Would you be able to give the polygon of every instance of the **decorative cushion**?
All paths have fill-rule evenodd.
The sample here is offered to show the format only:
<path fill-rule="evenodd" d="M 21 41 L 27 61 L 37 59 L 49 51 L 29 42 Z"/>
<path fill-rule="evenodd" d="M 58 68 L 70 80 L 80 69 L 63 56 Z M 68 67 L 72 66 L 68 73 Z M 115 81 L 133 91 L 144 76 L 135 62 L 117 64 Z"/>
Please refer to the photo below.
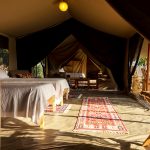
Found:
<path fill-rule="evenodd" d="M 0 66 L 0 70 L 2 70 L 6 72 L 7 74 L 8 72 L 8 66 L 7 66 L 3 64 L 1 65 Z"/>
<path fill-rule="evenodd" d="M 7 71 L 1 70 L 0 71 L 0 79 L 2 79 L 9 78 L 9 77 L 6 72 Z"/>
<path fill-rule="evenodd" d="M 32 76 L 32 74 L 27 70 L 13 70 L 9 71 L 9 76 L 13 78 L 31 78 Z"/>
<path fill-rule="evenodd" d="M 18 78 L 32 78 L 32 77 L 31 73 L 17 73 L 16 76 Z"/>

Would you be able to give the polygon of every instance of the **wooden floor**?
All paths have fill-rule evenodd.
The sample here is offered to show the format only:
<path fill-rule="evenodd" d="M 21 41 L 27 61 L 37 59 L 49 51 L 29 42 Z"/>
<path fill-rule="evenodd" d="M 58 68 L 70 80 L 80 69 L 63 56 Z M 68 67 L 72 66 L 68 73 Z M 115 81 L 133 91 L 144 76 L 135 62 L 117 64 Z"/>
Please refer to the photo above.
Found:
<path fill-rule="evenodd" d="M 30 120 L 22 118 L 16 118 L 18 119 L 10 118 L 2 118 L 2 126 L 0 136 L 1 134 L 1 149 L 4 150 L 49 150 L 53 149 L 58 150 L 103 150 L 140 150 L 145 149 L 141 146 L 150 133 L 150 112 L 143 108 L 137 101 L 133 99 L 128 96 L 118 92 L 101 92 L 94 90 L 89 91 L 85 90 L 76 90 L 76 95 L 82 94 L 82 96 L 105 96 L 109 97 L 114 107 L 123 121 L 129 131 L 129 134 L 121 134 L 123 135 L 91 132 L 73 132 L 74 127 L 78 116 L 79 110 L 81 106 L 81 99 L 75 98 L 71 98 L 67 101 L 64 102 L 72 105 L 70 109 L 67 113 L 51 113 L 45 116 L 45 128 L 41 129 L 33 124 Z"/>

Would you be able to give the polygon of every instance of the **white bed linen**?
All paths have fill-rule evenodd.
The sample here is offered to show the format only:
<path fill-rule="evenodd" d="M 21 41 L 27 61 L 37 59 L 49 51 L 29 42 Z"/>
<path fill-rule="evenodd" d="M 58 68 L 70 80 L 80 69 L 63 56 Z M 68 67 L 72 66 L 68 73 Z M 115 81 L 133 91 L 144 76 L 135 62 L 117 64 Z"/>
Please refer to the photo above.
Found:
<path fill-rule="evenodd" d="M 70 88 L 68 83 L 66 79 L 62 78 L 10 78 L 8 79 L 3 79 L 3 81 L 12 82 L 18 82 L 22 83 L 20 82 L 27 83 L 25 82 L 35 83 L 33 82 L 40 83 L 49 83 L 53 84 L 54 87 L 56 91 L 55 97 L 56 99 L 56 104 L 60 104 L 61 101 L 63 101 L 63 93 L 65 89 L 68 89 L 68 93 L 70 89 Z"/>
<path fill-rule="evenodd" d="M 53 84 L 49 83 L 39 83 L 36 81 L 29 81 L 22 79 L 18 81 L 18 79 L 12 79 L 8 78 L 10 79 L 5 79 L 0 81 L 1 91 L 1 113 L 2 117 L 25 117 L 29 117 L 31 118 L 33 122 L 38 123 L 39 120 L 42 115 L 43 115 L 44 111 L 44 110 L 48 104 L 48 99 L 51 97 L 56 95 L 56 92 L 54 87 Z"/>
<path fill-rule="evenodd" d="M 44 80 L 45 80 L 53 84 L 53 85 L 56 90 L 56 104 L 60 104 L 61 101 L 63 101 L 63 94 L 65 89 L 68 89 L 68 93 L 70 90 L 70 88 L 68 83 L 66 79 L 62 78 L 44 78 Z"/>

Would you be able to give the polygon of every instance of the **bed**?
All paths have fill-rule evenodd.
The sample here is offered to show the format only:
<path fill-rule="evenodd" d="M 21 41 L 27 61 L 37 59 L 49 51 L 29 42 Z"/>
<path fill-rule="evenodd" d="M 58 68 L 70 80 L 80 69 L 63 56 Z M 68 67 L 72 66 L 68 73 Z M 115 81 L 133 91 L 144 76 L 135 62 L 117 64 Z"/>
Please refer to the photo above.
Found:
<path fill-rule="evenodd" d="M 43 118 L 45 108 L 48 106 L 49 102 L 50 102 L 55 98 L 56 92 L 54 87 L 53 84 L 49 83 L 23 82 L 17 82 L 17 80 L 14 82 L 13 82 L 9 80 L 1 80 L 0 84 L 1 90 L 1 113 L 2 117 L 22 117 L 31 118 L 32 121 L 37 124 L 40 125 L 42 124 L 42 116 Z"/>
<path fill-rule="evenodd" d="M 55 110 L 56 106 L 56 104 L 60 104 L 63 105 L 63 100 L 64 94 L 67 100 L 70 88 L 69 90 L 69 85 L 66 79 L 60 78 L 46 78 L 42 79 L 38 78 L 8 78 L 6 79 L 0 79 L 2 95 L 1 93 L 2 99 L 2 103 L 1 107 L 2 111 L 2 116 L 7 117 L 5 116 L 17 117 L 18 115 L 22 117 L 29 117 L 33 120 L 32 121 L 38 124 L 40 124 L 42 116 L 43 116 L 44 110 L 48 104 L 52 104 L 53 106 L 53 110 Z"/>
<path fill-rule="evenodd" d="M 56 91 L 55 98 L 55 102 L 56 104 L 60 104 L 63 105 L 63 99 L 65 96 L 65 99 L 68 99 L 68 96 L 70 89 L 69 85 L 66 79 L 62 78 L 7 78 L 9 79 L 4 79 L 1 81 L 5 82 L 22 83 L 28 83 L 26 82 L 35 83 L 49 83 L 53 84 L 54 87 Z"/>
<path fill-rule="evenodd" d="M 52 83 L 54 87 L 56 90 L 56 96 L 55 94 L 56 98 L 56 104 L 64 105 L 63 104 L 64 97 L 67 101 L 68 100 L 68 96 L 70 91 L 70 88 L 68 83 L 66 79 L 62 78 L 43 78 L 45 79 L 40 79 L 38 80 L 43 80 L 49 83 Z"/>

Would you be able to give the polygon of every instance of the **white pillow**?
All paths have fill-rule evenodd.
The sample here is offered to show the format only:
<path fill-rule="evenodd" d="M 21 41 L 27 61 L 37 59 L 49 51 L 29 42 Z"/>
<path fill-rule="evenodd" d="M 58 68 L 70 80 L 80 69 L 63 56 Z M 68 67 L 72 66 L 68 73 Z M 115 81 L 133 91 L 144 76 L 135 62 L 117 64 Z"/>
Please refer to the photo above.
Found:
<path fill-rule="evenodd" d="M 6 72 L 7 71 L 1 70 L 0 71 L 0 79 L 2 79 L 9 78 L 9 77 Z"/>

